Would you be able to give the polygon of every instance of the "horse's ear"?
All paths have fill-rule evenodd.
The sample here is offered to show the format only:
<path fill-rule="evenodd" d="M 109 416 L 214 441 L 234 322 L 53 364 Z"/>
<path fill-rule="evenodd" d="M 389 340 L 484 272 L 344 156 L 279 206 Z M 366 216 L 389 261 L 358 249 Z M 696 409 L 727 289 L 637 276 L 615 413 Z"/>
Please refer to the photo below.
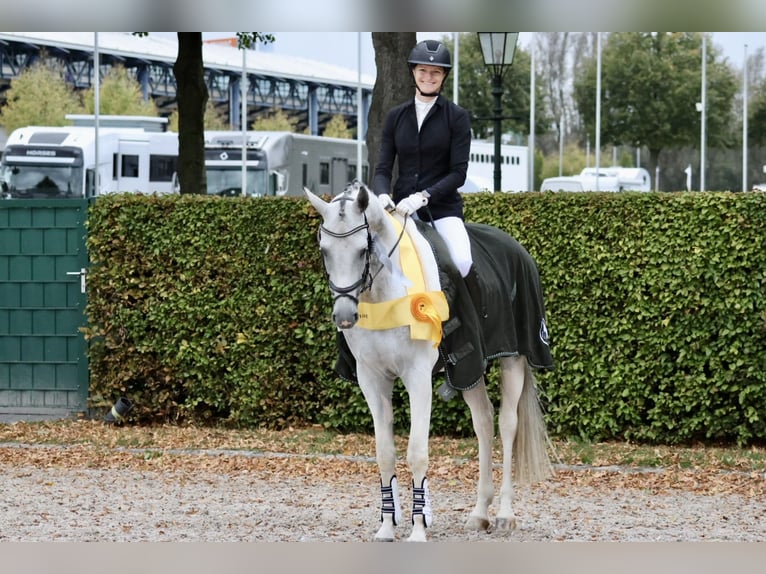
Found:
<path fill-rule="evenodd" d="M 319 214 L 320 214 L 323 218 L 328 204 L 318 196 L 311 192 L 308 188 L 304 187 L 304 193 L 309 201 Z"/>
<path fill-rule="evenodd" d="M 360 212 L 363 212 L 367 210 L 370 201 L 368 188 L 364 184 L 360 185 L 356 200 L 357 206 Z"/>

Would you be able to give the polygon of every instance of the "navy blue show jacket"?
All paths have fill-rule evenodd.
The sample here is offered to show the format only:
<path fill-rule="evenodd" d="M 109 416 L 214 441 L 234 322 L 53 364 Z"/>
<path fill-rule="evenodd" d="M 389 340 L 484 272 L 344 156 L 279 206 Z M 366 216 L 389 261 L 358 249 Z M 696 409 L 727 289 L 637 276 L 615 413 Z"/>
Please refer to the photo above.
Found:
<path fill-rule="evenodd" d="M 415 192 L 426 190 L 430 195 L 428 206 L 418 211 L 419 217 L 425 221 L 451 216 L 463 218 L 463 202 L 458 190 L 465 182 L 470 152 L 471 136 L 470 119 L 467 111 L 439 94 L 418 132 L 414 98 L 393 108 L 387 113 L 382 130 L 381 144 L 373 181 L 373 189 L 376 194 L 390 193 L 395 203 Z M 392 193 L 391 187 L 393 167 L 398 158 L 398 176 Z"/>

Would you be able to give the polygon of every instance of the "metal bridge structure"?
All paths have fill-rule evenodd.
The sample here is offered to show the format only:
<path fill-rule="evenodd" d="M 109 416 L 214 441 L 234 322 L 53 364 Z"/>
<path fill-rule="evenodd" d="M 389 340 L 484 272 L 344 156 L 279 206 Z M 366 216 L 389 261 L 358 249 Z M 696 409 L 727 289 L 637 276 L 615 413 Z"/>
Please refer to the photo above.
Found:
<path fill-rule="evenodd" d="M 363 138 L 366 131 L 374 78 L 354 70 L 306 59 L 285 56 L 262 49 L 239 50 L 235 39 L 229 42 L 216 41 L 203 43 L 203 62 L 205 79 L 210 99 L 229 121 L 233 129 L 241 128 L 242 105 L 241 86 L 245 77 L 247 84 L 247 127 L 259 116 L 281 110 L 296 123 L 296 131 L 321 135 L 327 121 L 338 114 L 344 118 L 348 127 L 355 133 L 360 118 Z M 172 68 L 179 50 L 175 40 L 149 33 L 145 36 L 121 32 L 16 32 L 0 34 L 0 106 L 4 105 L 11 81 L 36 62 L 46 62 L 61 70 L 64 80 L 76 90 L 88 90 L 94 81 L 94 61 L 97 53 L 101 79 L 114 66 L 123 66 L 136 78 L 145 99 L 151 98 L 156 104 L 162 116 L 167 117 L 176 109 L 176 82 Z"/>

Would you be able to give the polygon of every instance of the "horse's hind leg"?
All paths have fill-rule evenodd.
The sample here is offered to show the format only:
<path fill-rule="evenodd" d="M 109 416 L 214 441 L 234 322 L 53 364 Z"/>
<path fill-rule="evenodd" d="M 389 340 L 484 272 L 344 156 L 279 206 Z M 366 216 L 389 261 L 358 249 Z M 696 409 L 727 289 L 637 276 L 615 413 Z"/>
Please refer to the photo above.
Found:
<path fill-rule="evenodd" d="M 478 443 L 479 459 L 479 477 L 477 487 L 477 501 L 465 525 L 465 530 L 487 531 L 491 529 L 489 519 L 489 508 L 492 503 L 494 495 L 492 468 L 492 457 L 494 433 L 494 410 L 487 393 L 483 378 L 480 383 L 470 390 L 463 392 L 463 398 L 470 408 L 472 420 Z"/>
<path fill-rule="evenodd" d="M 500 362 L 501 376 L 502 401 L 499 416 L 499 426 L 502 443 L 502 451 L 503 455 L 499 510 L 496 516 L 496 529 L 501 530 L 513 530 L 516 526 L 516 518 L 512 506 L 514 490 L 512 479 L 513 455 L 513 448 L 518 426 L 518 405 L 525 382 L 526 360 L 523 356 L 501 358 Z"/>

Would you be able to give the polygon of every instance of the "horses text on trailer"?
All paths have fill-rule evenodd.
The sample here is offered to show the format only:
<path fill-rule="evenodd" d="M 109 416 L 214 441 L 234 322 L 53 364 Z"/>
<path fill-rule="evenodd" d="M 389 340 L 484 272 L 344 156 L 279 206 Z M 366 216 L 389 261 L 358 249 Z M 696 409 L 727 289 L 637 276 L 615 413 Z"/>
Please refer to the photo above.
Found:
<path fill-rule="evenodd" d="M 97 142 L 94 116 L 82 115 L 67 115 L 67 119 L 76 125 L 55 127 L 31 126 L 16 129 L 8 138 L 0 166 L 0 182 L 3 198 L 66 198 L 89 197 L 116 192 L 173 193 L 178 159 L 178 135 L 172 132 L 158 131 L 168 121 L 164 118 L 144 118 L 133 116 L 100 116 Z M 98 150 L 98 181 L 96 177 L 96 150 Z"/>
<path fill-rule="evenodd" d="M 275 131 L 246 131 L 243 145 L 243 133 L 235 131 L 206 131 L 205 136 L 205 164 L 208 194 L 228 196 L 242 194 L 242 151 L 246 149 L 246 196 L 303 196 L 303 187 L 308 188 L 318 194 L 336 195 L 344 191 L 349 182 L 358 179 L 357 168 L 358 141 L 354 140 Z M 362 180 L 366 181 L 368 177 L 367 149 L 362 142 Z"/>
<path fill-rule="evenodd" d="M 465 193 L 481 191 L 494 191 L 494 143 L 477 140 L 472 140 L 466 182 L 458 191 Z M 509 191 L 513 192 L 528 191 L 528 150 L 527 146 L 501 145 L 501 191 Z"/>

